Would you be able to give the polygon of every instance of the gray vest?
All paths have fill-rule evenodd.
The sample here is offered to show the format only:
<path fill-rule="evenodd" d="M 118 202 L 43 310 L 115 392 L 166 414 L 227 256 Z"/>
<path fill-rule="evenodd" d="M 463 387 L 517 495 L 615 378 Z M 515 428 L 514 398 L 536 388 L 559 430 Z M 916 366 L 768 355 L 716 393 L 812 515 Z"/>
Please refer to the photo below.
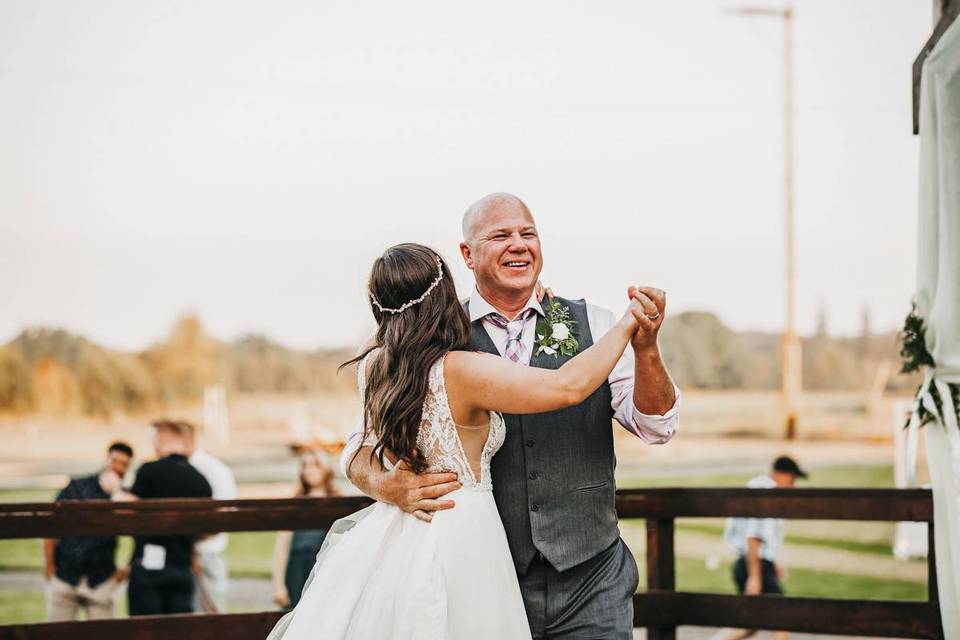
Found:
<path fill-rule="evenodd" d="M 610 388 L 606 381 L 581 404 L 562 410 L 530 415 L 503 415 L 507 426 L 505 442 L 492 461 L 493 491 L 518 574 L 524 574 L 538 551 L 560 572 L 593 558 L 619 538 L 618 519 L 615 508 L 614 455 Z M 555 299 L 567 307 L 574 322 L 581 351 L 593 345 L 585 302 Z M 480 318 L 472 324 L 471 345 L 473 349 L 499 355 Z M 570 357 L 536 354 L 535 346 L 529 365 L 545 369 L 558 369 Z"/>

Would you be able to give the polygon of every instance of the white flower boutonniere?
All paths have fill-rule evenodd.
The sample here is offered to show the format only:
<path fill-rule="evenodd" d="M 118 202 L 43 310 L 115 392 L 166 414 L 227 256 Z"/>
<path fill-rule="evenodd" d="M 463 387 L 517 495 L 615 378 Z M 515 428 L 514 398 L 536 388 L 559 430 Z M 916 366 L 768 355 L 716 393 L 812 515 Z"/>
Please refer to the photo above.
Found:
<path fill-rule="evenodd" d="M 536 354 L 544 353 L 558 357 L 559 355 L 572 356 L 578 352 L 579 346 L 576 336 L 575 326 L 577 323 L 570 318 L 569 309 L 550 299 L 545 310 L 545 317 L 538 319 L 536 327 L 536 338 L 535 343 L 538 347 Z"/>

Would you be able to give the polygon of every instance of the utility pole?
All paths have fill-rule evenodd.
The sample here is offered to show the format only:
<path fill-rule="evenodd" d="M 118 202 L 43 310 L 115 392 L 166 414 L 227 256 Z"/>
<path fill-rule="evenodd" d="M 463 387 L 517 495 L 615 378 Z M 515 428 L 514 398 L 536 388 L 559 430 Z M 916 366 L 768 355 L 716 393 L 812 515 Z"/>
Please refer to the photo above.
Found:
<path fill-rule="evenodd" d="M 802 344 L 796 332 L 795 321 L 796 275 L 795 262 L 794 201 L 794 126 L 793 101 L 794 85 L 793 62 L 793 8 L 789 3 L 781 9 L 765 7 L 744 7 L 731 10 L 735 15 L 773 17 L 783 19 L 783 59 L 784 78 L 783 91 L 784 207 L 785 277 L 785 318 L 782 345 L 782 395 L 786 440 L 796 439 L 798 415 L 798 400 L 802 390 Z"/>

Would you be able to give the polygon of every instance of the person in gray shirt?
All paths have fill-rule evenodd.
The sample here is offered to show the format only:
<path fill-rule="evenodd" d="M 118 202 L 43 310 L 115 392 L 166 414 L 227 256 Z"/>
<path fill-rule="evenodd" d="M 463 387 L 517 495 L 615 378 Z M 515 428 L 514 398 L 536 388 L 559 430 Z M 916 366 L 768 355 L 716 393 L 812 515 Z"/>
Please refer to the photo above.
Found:
<path fill-rule="evenodd" d="M 752 595 L 784 595 L 784 590 L 781 583 L 785 573 L 778 560 L 784 545 L 784 520 L 777 518 L 738 518 L 729 518 L 724 533 L 724 541 L 738 556 L 733 567 L 733 577 L 739 594 Z M 748 482 L 748 488 L 766 489 L 771 488 L 793 488 L 798 478 L 807 478 L 806 474 L 792 458 L 783 456 L 775 460 L 769 473 L 758 476 Z M 726 629 L 717 634 L 713 640 L 736 640 L 751 636 L 755 631 L 738 629 Z M 789 636 L 785 632 L 777 632 L 776 637 L 783 640 Z"/>

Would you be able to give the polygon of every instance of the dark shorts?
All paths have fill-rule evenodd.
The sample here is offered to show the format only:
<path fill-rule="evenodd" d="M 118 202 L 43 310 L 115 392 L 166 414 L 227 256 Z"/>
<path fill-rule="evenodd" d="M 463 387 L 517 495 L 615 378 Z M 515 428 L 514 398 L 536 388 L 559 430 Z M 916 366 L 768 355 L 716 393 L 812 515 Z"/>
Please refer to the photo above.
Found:
<path fill-rule="evenodd" d="M 777 575 L 774 563 L 768 560 L 761 560 L 762 594 L 784 595 L 784 591 Z M 748 576 L 748 572 L 745 557 L 740 556 L 733 567 L 733 576 L 737 587 L 738 593 L 743 594 Z"/>

